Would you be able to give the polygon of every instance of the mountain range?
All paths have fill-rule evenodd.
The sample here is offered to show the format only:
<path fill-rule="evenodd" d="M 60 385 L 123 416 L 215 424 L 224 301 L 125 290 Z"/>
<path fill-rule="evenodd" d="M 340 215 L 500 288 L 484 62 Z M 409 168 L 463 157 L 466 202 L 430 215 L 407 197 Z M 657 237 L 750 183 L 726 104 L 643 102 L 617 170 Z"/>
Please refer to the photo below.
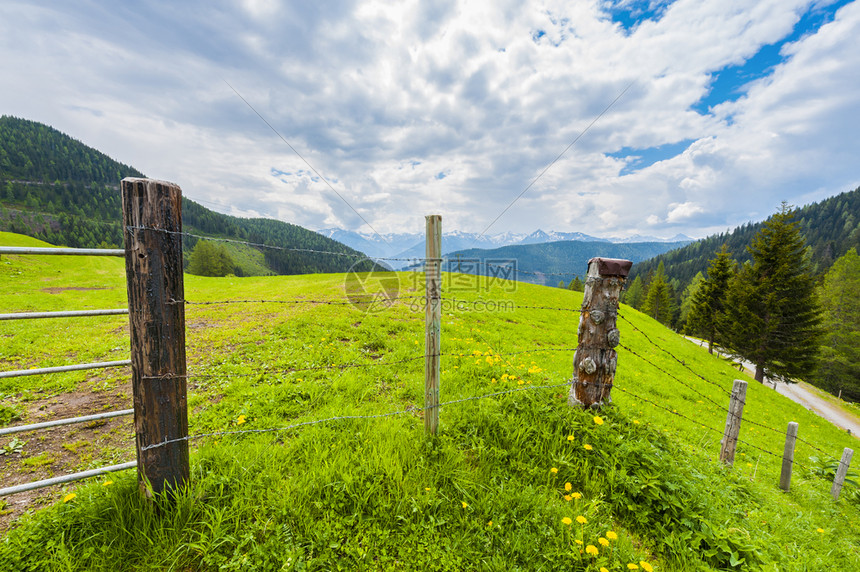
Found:
<path fill-rule="evenodd" d="M 680 234 L 669 239 L 638 235 L 624 238 L 601 238 L 578 232 L 543 231 L 539 229 L 529 234 L 508 232 L 492 235 L 454 231 L 442 234 L 442 254 L 475 249 L 495 249 L 506 246 L 540 244 L 559 242 L 577 242 L 617 244 L 648 243 L 672 245 L 660 252 L 693 242 L 693 238 Z M 327 228 L 316 232 L 365 253 L 372 257 L 383 257 L 413 259 L 423 257 L 425 250 L 425 236 L 419 233 L 399 233 L 381 234 L 365 233 L 336 228 Z M 387 261 L 394 268 L 402 268 L 412 264 L 410 260 L 399 261 Z"/>

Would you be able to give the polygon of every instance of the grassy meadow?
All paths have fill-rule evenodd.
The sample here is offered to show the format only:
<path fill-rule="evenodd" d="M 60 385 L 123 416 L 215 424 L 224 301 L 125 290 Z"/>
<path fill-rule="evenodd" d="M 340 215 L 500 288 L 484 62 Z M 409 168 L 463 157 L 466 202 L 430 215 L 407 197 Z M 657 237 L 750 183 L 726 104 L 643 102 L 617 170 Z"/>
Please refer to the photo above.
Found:
<path fill-rule="evenodd" d="M 192 483 L 174 499 L 141 500 L 133 470 L 42 491 L 39 503 L 0 534 L 0 570 L 583 570 L 729 570 L 804 571 L 856 569 L 860 564 L 860 494 L 848 484 L 838 502 L 831 501 L 827 462 L 858 441 L 632 308 L 620 307 L 621 344 L 612 405 L 596 413 L 569 408 L 564 384 L 570 377 L 582 294 L 565 290 L 448 274 L 444 277 L 441 400 L 441 407 L 439 436 L 426 438 L 423 426 L 423 275 L 397 273 L 399 300 L 358 308 L 346 301 L 344 274 L 234 278 L 185 277 L 190 434 L 219 433 L 192 441 Z M 126 305 L 124 265 L 120 258 L 2 256 L 0 260 L 0 313 L 41 310 L 119 308 Z M 128 318 L 118 317 L 0 322 L 0 369 L 6 370 L 128 358 Z M 38 421 L 33 404 L 70 395 L 110 395 L 118 406 L 130 407 L 127 369 L 0 379 L 0 425 Z M 732 383 L 736 377 L 750 381 L 735 467 L 726 469 L 717 459 Z M 129 425 L 103 448 L 90 447 L 71 465 L 80 469 L 134 459 L 133 438 Z M 789 494 L 777 488 L 787 422 L 800 423 L 795 472 Z M 41 433 L 21 435 L 22 449 L 0 456 L 2 480 L 25 469 Z M 228 433 L 281 428 L 312 420 L 376 415 L 381 417 L 340 419 L 271 432 Z M 0 232 L 0 245 L 36 245 L 33 239 Z M 0 512 L 7 510 L 12 497 L 0 498 Z M 0 437 L 0 450 L 12 439 Z"/>

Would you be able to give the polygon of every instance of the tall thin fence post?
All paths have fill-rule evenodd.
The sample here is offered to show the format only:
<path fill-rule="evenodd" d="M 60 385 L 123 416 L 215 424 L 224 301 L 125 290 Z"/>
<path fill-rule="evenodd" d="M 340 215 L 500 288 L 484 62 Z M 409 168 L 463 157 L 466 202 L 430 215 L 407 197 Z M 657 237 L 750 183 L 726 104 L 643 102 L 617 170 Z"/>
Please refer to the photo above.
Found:
<path fill-rule="evenodd" d="M 781 489 L 787 492 L 789 491 L 792 474 L 795 446 L 797 438 L 799 425 L 795 422 L 788 422 L 781 473 L 779 485 Z"/>
<path fill-rule="evenodd" d="M 834 480 L 831 491 L 831 495 L 835 501 L 838 499 L 848 471 L 853 454 L 853 450 L 849 448 L 845 448 L 842 455 Z"/>
<path fill-rule="evenodd" d="M 734 380 L 724 434 L 721 444 L 720 460 L 731 467 L 734 462 L 736 447 L 739 436 L 746 395 L 747 382 L 740 380 Z"/>
<path fill-rule="evenodd" d="M 632 265 L 632 261 L 604 258 L 592 258 L 589 262 L 578 331 L 578 344 L 574 356 L 572 385 L 568 397 L 568 405 L 596 408 L 605 403 L 611 403 L 611 390 L 617 363 L 617 354 L 614 349 L 620 342 L 620 334 L 616 326 L 619 297 L 626 278 Z"/>
<path fill-rule="evenodd" d="M 441 215 L 430 215 L 425 217 L 426 225 L 426 256 L 425 267 L 426 289 L 425 332 L 425 392 L 424 415 L 425 429 L 428 434 L 436 435 L 438 428 L 440 392 L 441 290 Z"/>
<path fill-rule="evenodd" d="M 139 486 L 145 495 L 150 496 L 168 489 L 176 490 L 189 480 L 188 422 L 187 415 L 185 334 L 183 267 L 181 225 L 181 189 L 175 184 L 147 179 L 127 178 L 122 180 L 122 199 L 131 346 L 132 386 Z M 167 442 L 164 446 L 146 447 Z"/>

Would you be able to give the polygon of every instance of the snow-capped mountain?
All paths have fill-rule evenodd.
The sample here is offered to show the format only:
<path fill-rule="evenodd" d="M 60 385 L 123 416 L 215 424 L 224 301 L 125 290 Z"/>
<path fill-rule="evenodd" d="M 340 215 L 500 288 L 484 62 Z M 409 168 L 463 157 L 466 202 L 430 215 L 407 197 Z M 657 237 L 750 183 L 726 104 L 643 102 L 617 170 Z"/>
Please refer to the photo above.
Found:
<path fill-rule="evenodd" d="M 623 238 L 600 238 L 577 232 L 544 231 L 539 229 L 530 234 L 506 232 L 493 235 L 487 235 L 458 231 L 443 233 L 442 240 L 442 250 L 443 254 L 460 250 L 465 250 L 477 248 L 488 249 L 514 245 L 539 244 L 562 241 L 621 243 L 656 242 L 693 242 L 692 238 L 680 234 L 668 239 L 639 235 Z M 378 234 L 352 231 L 337 228 L 329 228 L 316 231 L 321 235 L 331 238 L 372 257 L 401 258 L 420 258 L 424 256 L 425 246 L 425 236 L 419 233 L 398 233 Z M 405 267 L 410 263 L 394 261 L 391 265 L 395 268 Z"/>

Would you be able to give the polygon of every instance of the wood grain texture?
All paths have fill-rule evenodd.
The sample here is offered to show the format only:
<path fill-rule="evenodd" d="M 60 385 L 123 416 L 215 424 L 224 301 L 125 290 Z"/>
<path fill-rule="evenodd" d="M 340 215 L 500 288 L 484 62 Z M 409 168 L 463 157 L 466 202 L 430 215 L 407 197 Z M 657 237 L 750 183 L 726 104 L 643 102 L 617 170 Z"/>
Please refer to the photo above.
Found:
<path fill-rule="evenodd" d="M 733 389 L 731 395 L 724 435 L 721 442 L 720 460 L 728 466 L 732 466 L 734 462 L 737 443 L 739 436 L 746 397 L 747 382 L 742 380 L 734 380 Z"/>
<path fill-rule="evenodd" d="M 425 269 L 426 291 L 425 328 L 425 401 L 424 420 L 426 433 L 435 435 L 438 431 L 440 392 L 440 364 L 441 328 L 441 215 L 430 215 L 425 217 L 426 225 L 426 254 Z"/>
<path fill-rule="evenodd" d="M 620 334 L 617 325 L 618 300 L 632 262 L 624 260 L 593 258 L 589 264 L 579 324 L 577 349 L 574 355 L 572 384 L 567 401 L 572 406 L 595 408 L 611 403 L 611 393 L 617 362 L 617 354 L 614 348 L 620 343 Z"/>
<path fill-rule="evenodd" d="M 787 492 L 790 490 L 790 484 L 792 475 L 794 454 L 799 425 L 795 422 L 789 422 L 787 431 L 779 485 L 781 489 Z"/>
<path fill-rule="evenodd" d="M 844 484 L 853 454 L 853 450 L 849 448 L 845 448 L 842 455 L 834 480 L 831 490 L 831 495 L 835 501 L 838 500 L 841 490 Z"/>
<path fill-rule="evenodd" d="M 125 178 L 122 182 L 122 196 L 131 346 L 132 381 L 139 484 L 144 494 L 160 493 L 166 489 L 180 487 L 189 480 L 189 453 L 187 440 L 144 451 L 142 447 L 184 437 L 188 435 L 184 304 L 174 302 L 184 300 L 181 235 L 172 233 L 181 232 L 181 189 L 175 184 L 147 179 Z"/>

